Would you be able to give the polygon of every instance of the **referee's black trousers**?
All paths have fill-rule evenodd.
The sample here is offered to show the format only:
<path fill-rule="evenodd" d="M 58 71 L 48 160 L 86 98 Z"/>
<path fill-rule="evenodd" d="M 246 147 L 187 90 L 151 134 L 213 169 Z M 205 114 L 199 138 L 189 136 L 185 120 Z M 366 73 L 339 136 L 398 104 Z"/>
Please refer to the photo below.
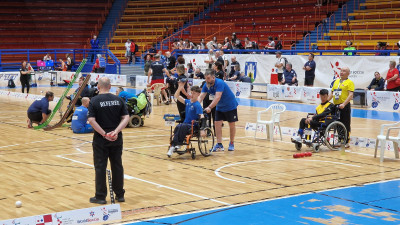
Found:
<path fill-rule="evenodd" d="M 347 142 L 348 144 L 350 140 L 351 124 L 351 106 L 349 102 L 343 109 L 339 109 L 340 111 L 340 117 L 339 121 L 343 123 L 345 125 L 347 132 Z"/>
<path fill-rule="evenodd" d="M 95 131 L 92 144 L 93 148 L 93 154 L 95 170 L 95 179 L 96 193 L 95 195 L 97 199 L 105 199 L 107 195 L 107 177 L 106 172 L 108 160 L 109 159 L 111 164 L 112 178 L 112 186 L 113 190 L 118 197 L 123 197 L 125 190 L 123 189 L 124 179 L 124 172 L 122 162 L 122 152 L 123 146 L 122 133 L 119 133 L 117 141 L 112 142 L 107 140 Z"/>

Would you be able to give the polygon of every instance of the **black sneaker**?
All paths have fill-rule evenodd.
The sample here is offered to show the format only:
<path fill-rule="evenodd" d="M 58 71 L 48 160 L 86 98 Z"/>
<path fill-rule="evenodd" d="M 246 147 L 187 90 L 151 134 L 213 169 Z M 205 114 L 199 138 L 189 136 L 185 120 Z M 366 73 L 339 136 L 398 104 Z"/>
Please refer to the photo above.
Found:
<path fill-rule="evenodd" d="M 124 196 L 120 196 L 119 198 L 118 195 L 116 200 L 119 202 L 125 202 L 125 200 Z"/>
<path fill-rule="evenodd" d="M 90 203 L 103 204 L 107 204 L 107 201 L 103 199 L 98 199 L 95 197 L 91 197 L 90 199 Z"/>

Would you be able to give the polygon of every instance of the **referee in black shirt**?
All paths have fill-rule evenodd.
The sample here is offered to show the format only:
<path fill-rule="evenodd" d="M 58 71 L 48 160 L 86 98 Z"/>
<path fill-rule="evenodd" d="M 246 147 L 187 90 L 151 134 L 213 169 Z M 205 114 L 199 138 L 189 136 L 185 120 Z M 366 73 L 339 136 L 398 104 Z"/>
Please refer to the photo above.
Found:
<path fill-rule="evenodd" d="M 117 198 L 117 202 L 125 202 L 124 196 L 125 190 L 123 189 L 124 175 L 122 161 L 123 140 L 121 130 L 126 127 L 129 120 L 128 112 L 125 104 L 122 99 L 109 92 L 111 87 L 110 80 L 106 77 L 101 77 L 98 82 L 99 95 L 92 98 L 90 102 L 88 120 L 94 129 L 95 131 L 93 138 L 93 153 L 95 172 L 95 182 L 96 192 L 94 197 L 90 198 L 90 203 L 106 204 L 107 189 L 106 182 L 106 171 L 108 159 L 110 159 L 112 174 L 112 186 Z"/>

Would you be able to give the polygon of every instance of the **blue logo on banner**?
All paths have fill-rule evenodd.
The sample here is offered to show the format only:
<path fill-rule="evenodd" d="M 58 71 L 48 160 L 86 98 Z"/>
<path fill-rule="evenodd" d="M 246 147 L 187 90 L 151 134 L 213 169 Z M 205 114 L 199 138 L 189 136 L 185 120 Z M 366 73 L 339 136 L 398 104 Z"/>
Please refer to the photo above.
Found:
<path fill-rule="evenodd" d="M 245 75 L 251 78 L 251 80 L 253 83 L 256 78 L 257 64 L 257 62 L 246 62 L 245 65 Z"/>

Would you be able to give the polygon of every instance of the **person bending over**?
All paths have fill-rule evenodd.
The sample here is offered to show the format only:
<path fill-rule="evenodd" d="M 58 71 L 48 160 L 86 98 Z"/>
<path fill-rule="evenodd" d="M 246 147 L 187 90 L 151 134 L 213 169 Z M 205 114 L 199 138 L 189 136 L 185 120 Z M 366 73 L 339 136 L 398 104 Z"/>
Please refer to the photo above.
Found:
<path fill-rule="evenodd" d="M 174 96 L 178 101 L 186 105 L 185 112 L 185 120 L 180 124 L 175 127 L 174 132 L 174 136 L 172 141 L 171 146 L 167 154 L 170 158 L 174 151 L 180 148 L 180 143 L 181 145 L 185 138 L 190 132 L 192 120 L 197 120 L 201 117 L 200 135 L 205 136 L 204 128 L 206 127 L 206 120 L 203 114 L 203 110 L 198 99 L 199 95 L 200 97 L 201 89 L 197 86 L 193 86 L 191 89 L 191 95 L 190 99 L 186 99 L 181 96 L 180 93 L 184 88 L 185 83 L 179 81 L 179 86 Z M 197 123 L 195 126 L 199 126 Z"/>
<path fill-rule="evenodd" d="M 135 94 L 129 93 L 126 91 L 125 92 L 123 87 L 118 87 L 116 91 L 116 95 L 121 98 L 127 103 L 129 99 L 133 98 L 133 97 L 137 98 L 137 96 Z"/>
<path fill-rule="evenodd" d="M 311 129 L 317 130 L 319 126 L 320 127 L 322 123 L 328 124 L 332 122 L 333 122 L 333 120 L 329 120 L 325 121 L 326 116 L 334 114 L 335 110 L 335 105 L 329 102 L 328 98 L 329 96 L 329 91 L 326 89 L 321 89 L 319 93 L 320 95 L 321 104 L 316 108 L 316 114 L 313 115 L 306 118 L 302 118 L 299 125 L 298 135 L 291 138 L 292 142 L 302 143 L 301 142 L 301 138 L 307 125 L 310 125 Z"/>
<path fill-rule="evenodd" d="M 72 129 L 74 133 L 92 133 L 93 129 L 91 125 L 87 123 L 88 117 L 88 108 L 90 101 L 91 100 L 87 97 L 83 97 L 82 100 L 82 105 L 76 108 L 72 117 L 71 128 Z"/>
<path fill-rule="evenodd" d="M 28 109 L 27 113 L 28 117 L 28 128 L 32 128 L 32 123 L 36 123 L 40 125 L 46 121 L 51 112 L 49 108 L 49 102 L 54 100 L 54 94 L 55 93 L 48 91 L 45 96 L 40 100 L 38 100 L 34 101 Z"/>

